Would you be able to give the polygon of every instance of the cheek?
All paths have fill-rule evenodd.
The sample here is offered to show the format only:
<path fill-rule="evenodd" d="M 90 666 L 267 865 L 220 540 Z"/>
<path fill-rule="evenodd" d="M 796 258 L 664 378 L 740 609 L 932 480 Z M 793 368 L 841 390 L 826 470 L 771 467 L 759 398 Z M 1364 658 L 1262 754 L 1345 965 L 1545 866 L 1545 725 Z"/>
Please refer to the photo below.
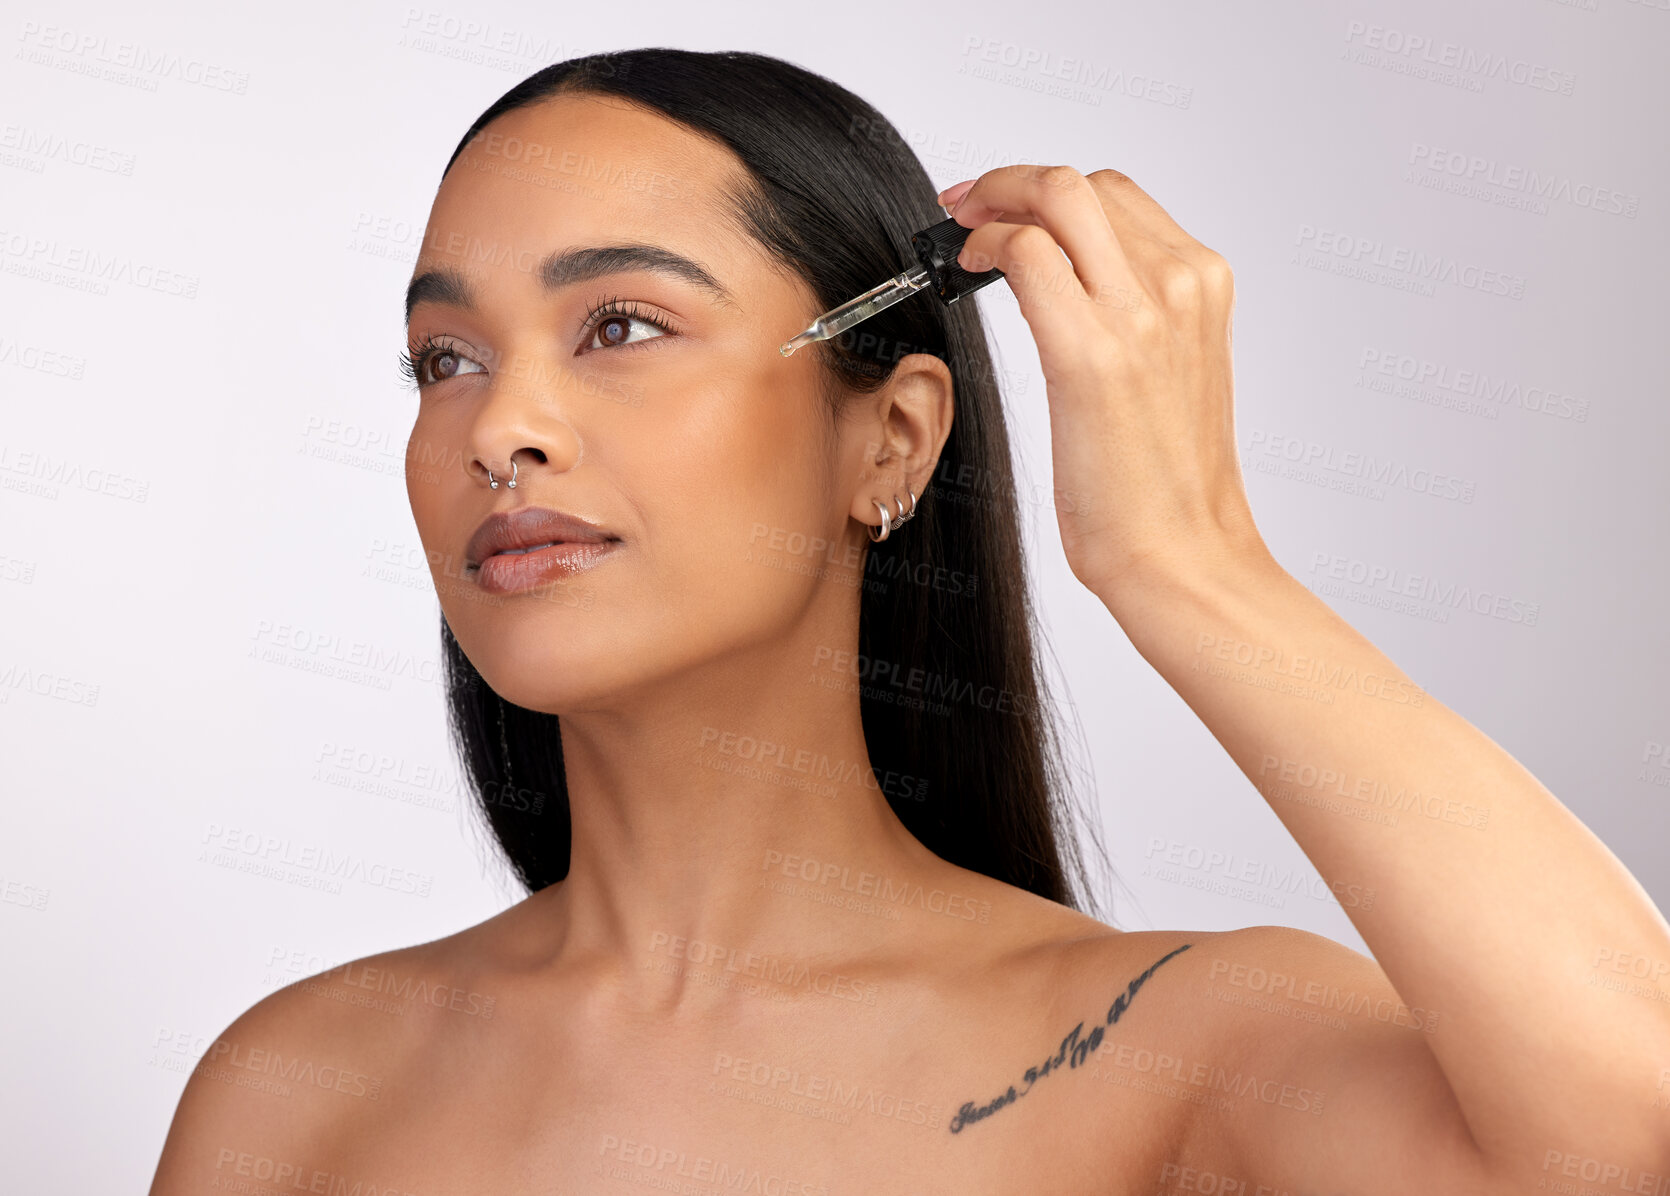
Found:
<path fill-rule="evenodd" d="M 432 549 L 437 546 L 431 542 L 440 534 L 436 519 L 444 504 L 444 493 L 450 480 L 447 464 L 457 465 L 459 458 L 457 450 L 438 438 L 421 415 L 415 422 L 406 446 L 404 465 L 405 483 L 409 502 L 418 532 L 426 547 Z"/>
<path fill-rule="evenodd" d="M 811 546 L 833 538 L 843 528 L 823 498 L 825 463 L 818 458 L 817 428 L 807 425 L 804 401 L 754 380 L 743 383 L 710 380 L 696 392 L 684 391 L 678 419 L 665 421 L 636 438 L 629 463 L 623 463 L 623 487 L 632 494 L 643 515 L 645 563 L 665 592 L 660 596 L 677 609 L 699 608 L 707 626 L 769 618 L 772 610 L 802 607 L 811 569 L 823 560 Z M 791 542 L 805 550 L 786 555 L 781 547 Z"/>
<path fill-rule="evenodd" d="M 752 379 L 752 383 L 707 384 L 699 401 L 686 404 L 683 418 L 646 431 L 634 451 L 633 472 L 646 509 L 653 506 L 659 517 L 682 529 L 698 524 L 710 549 L 744 550 L 759 526 L 789 526 L 808 531 L 824 517 L 818 511 L 822 464 L 814 457 L 815 429 L 807 428 L 799 402 Z"/>
<path fill-rule="evenodd" d="M 463 433 L 449 429 L 431 415 L 418 415 L 407 443 L 404 464 L 405 486 L 413 521 L 443 610 L 452 616 L 456 602 L 477 596 L 474 582 L 465 573 L 465 552 L 468 538 L 485 509 L 473 491 L 479 486 L 467 473 Z M 460 610 L 460 618 L 470 617 Z"/>

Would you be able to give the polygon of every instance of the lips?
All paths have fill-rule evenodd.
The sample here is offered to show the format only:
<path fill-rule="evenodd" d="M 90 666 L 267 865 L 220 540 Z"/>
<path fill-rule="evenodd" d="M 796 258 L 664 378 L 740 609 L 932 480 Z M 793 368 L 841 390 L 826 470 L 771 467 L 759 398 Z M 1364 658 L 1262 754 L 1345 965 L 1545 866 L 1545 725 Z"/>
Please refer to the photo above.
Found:
<path fill-rule="evenodd" d="M 507 512 L 496 512 L 486 518 L 471 537 L 466 549 L 466 562 L 469 568 L 476 569 L 488 558 L 500 554 L 519 556 L 553 544 L 602 544 L 620 539 L 601 527 L 573 515 L 545 508 L 521 507 Z"/>

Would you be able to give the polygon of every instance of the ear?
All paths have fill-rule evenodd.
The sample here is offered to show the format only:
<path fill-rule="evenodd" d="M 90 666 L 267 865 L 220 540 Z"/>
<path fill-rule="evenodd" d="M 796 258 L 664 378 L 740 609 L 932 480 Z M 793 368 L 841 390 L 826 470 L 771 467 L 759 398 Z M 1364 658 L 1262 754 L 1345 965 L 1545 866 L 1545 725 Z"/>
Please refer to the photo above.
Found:
<path fill-rule="evenodd" d="M 852 495 L 849 510 L 850 517 L 875 529 L 884 522 L 877 502 L 883 503 L 891 519 L 912 511 L 912 493 L 919 502 L 930 482 L 951 427 L 954 411 L 954 389 L 950 370 L 943 360 L 930 353 L 911 353 L 900 358 L 887 383 L 874 392 L 857 397 L 848 408 L 847 435 L 853 442 L 847 460 L 854 462 Z"/>

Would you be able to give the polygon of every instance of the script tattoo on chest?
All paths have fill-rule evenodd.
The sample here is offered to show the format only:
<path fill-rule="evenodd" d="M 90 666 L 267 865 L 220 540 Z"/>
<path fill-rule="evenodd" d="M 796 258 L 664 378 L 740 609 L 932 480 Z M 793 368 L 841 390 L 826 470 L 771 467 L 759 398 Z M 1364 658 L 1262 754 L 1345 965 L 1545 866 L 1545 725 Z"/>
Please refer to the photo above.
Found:
<path fill-rule="evenodd" d="M 983 1106 L 970 1101 L 962 1103 L 949 1125 L 950 1132 L 957 1133 L 964 1127 L 987 1117 L 1027 1094 L 1038 1080 L 1064 1066 L 1075 1069 L 1101 1045 L 1105 1027 L 1114 1025 L 1128 1009 L 1136 994 L 1151 975 L 1168 960 L 1189 948 L 1191 944 L 1185 943 L 1164 955 L 1133 979 L 1108 1009 L 1104 1024 L 1094 1026 L 1086 1036 L 1082 1020 L 1064 1037 L 1057 1051 L 1037 1066 L 1027 1068 L 1023 1076 L 1025 1087 L 1018 1089 L 1011 1084 L 1004 1093 Z"/>

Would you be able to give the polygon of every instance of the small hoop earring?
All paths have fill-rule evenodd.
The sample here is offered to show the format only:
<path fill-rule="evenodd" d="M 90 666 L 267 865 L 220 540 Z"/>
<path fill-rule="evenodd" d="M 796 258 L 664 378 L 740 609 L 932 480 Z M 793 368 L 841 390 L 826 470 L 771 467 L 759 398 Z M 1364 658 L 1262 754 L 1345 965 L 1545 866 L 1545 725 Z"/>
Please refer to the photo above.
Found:
<path fill-rule="evenodd" d="M 902 503 L 893 495 L 894 506 L 904 513 L 890 517 L 885 507 L 879 500 L 874 500 L 883 517 L 880 536 L 877 536 L 875 527 L 870 529 L 870 540 L 878 543 L 886 540 L 891 533 L 913 518 L 917 511 L 918 499 L 917 495 L 907 487 L 912 501 L 909 511 L 904 511 Z"/>
<path fill-rule="evenodd" d="M 897 521 L 901 524 L 910 520 L 915 515 L 917 506 L 917 497 L 914 492 L 907 487 L 907 493 L 909 493 L 912 501 L 910 509 Z"/>
<path fill-rule="evenodd" d="M 873 500 L 882 516 L 882 522 L 880 526 L 880 535 L 876 535 L 877 529 L 872 527 L 869 531 L 869 537 L 872 542 L 884 542 L 892 532 L 892 518 L 879 500 Z"/>

